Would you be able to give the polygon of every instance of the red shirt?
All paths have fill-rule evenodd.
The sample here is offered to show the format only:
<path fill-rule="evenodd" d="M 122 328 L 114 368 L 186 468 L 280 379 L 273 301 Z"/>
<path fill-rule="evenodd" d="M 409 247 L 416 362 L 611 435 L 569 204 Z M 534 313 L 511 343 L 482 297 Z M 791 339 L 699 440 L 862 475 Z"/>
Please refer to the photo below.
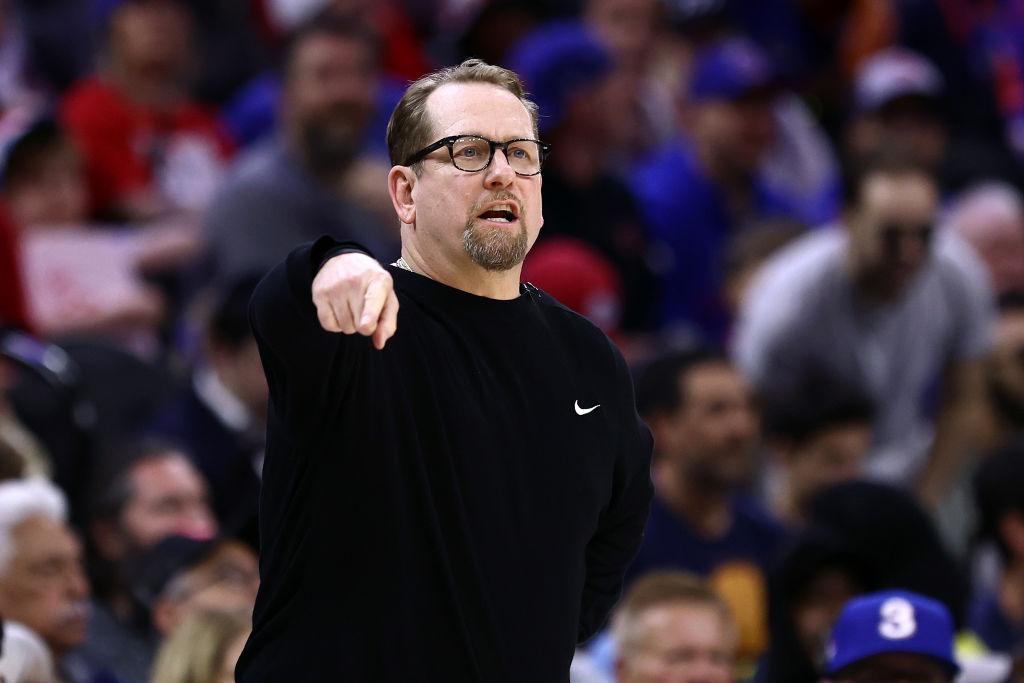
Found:
<path fill-rule="evenodd" d="M 26 330 L 30 329 L 24 292 L 24 287 L 20 265 L 17 234 L 5 208 L 0 205 L 0 325 L 16 327 Z"/>
<path fill-rule="evenodd" d="M 62 118 L 83 156 L 95 211 L 108 211 L 120 198 L 153 188 L 173 205 L 185 208 L 201 208 L 207 201 L 224 163 L 233 153 L 233 143 L 216 118 L 199 104 L 187 100 L 172 111 L 157 111 L 135 104 L 113 86 L 92 77 L 75 84 L 65 97 L 61 106 Z"/>

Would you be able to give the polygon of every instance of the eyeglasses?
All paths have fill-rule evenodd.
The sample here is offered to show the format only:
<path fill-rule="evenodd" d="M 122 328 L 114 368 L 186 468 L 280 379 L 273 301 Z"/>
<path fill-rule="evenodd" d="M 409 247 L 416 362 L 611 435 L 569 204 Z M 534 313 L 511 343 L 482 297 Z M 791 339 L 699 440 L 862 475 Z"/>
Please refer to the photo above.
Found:
<path fill-rule="evenodd" d="M 442 138 L 412 155 L 403 165 L 410 166 L 421 160 L 427 155 L 443 147 L 447 147 L 452 163 L 457 169 L 467 172 L 477 172 L 487 168 L 493 160 L 496 148 L 502 150 L 511 168 L 520 176 L 531 176 L 539 174 L 542 166 L 551 148 L 549 144 L 533 139 L 515 139 L 504 142 L 498 142 L 476 135 L 457 135 Z"/>

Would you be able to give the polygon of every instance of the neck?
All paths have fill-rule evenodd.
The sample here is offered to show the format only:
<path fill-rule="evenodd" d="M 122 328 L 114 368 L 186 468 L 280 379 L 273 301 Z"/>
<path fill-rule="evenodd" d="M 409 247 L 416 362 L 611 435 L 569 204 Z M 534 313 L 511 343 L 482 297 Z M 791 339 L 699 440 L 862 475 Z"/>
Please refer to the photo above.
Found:
<path fill-rule="evenodd" d="M 727 532 L 732 522 L 732 515 L 729 507 L 727 495 L 719 488 L 698 485 L 691 479 L 677 472 L 668 472 L 666 476 L 657 477 L 655 481 L 658 497 L 667 508 L 684 520 L 702 536 L 709 538 L 721 537 Z"/>
<path fill-rule="evenodd" d="M 440 259 L 427 259 L 413 246 L 404 243 L 402 250 L 402 257 L 411 271 L 446 285 L 475 295 L 493 299 L 506 300 L 517 299 L 520 294 L 521 265 L 506 271 L 489 271 L 479 266 L 466 255 L 457 263 Z"/>

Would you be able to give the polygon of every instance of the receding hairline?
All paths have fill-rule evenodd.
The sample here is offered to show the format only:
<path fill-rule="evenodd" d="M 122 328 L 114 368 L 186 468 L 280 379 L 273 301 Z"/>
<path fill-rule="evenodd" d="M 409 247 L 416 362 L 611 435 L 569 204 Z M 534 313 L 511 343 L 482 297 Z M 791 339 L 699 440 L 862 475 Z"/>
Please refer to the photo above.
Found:
<path fill-rule="evenodd" d="M 660 609 L 686 608 L 707 609 L 718 617 L 724 630 L 738 643 L 738 626 L 727 602 L 711 588 L 705 580 L 691 574 L 672 570 L 652 571 L 642 577 L 627 591 L 612 617 L 611 628 L 620 650 L 620 655 L 632 653 L 646 636 L 649 625 L 645 617 Z"/>
<path fill-rule="evenodd" d="M 538 131 L 537 124 L 523 100 L 514 93 L 501 85 L 487 81 L 465 80 L 453 80 L 441 84 L 432 90 L 424 100 L 424 109 L 425 119 L 435 137 L 440 133 L 437 120 L 431 104 L 432 101 L 436 102 L 436 95 L 447 88 L 454 86 L 458 86 L 474 88 L 490 88 L 506 95 L 517 103 L 525 115 L 526 120 L 530 128 L 530 134 L 537 137 Z M 483 130 L 465 130 L 458 133 L 469 135 L 485 135 Z"/>

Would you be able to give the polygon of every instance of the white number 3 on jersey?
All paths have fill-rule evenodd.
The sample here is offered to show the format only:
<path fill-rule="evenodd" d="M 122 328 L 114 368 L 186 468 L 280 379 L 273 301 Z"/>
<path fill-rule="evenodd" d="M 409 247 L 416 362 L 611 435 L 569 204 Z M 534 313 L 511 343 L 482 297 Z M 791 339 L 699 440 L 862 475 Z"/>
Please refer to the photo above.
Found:
<path fill-rule="evenodd" d="M 880 619 L 878 630 L 882 637 L 892 640 L 900 640 L 908 638 L 915 634 L 917 628 L 914 606 L 904 598 L 894 597 L 885 601 L 879 609 Z"/>

